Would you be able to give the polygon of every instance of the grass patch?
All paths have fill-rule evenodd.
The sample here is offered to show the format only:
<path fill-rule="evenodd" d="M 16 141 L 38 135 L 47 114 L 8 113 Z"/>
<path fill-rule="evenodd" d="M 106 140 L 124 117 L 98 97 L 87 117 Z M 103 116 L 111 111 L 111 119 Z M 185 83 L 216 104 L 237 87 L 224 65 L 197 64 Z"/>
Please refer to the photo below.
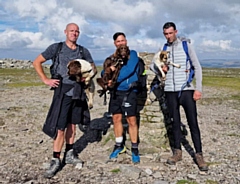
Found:
<path fill-rule="evenodd" d="M 236 137 L 240 138 L 240 134 L 232 133 L 228 134 L 227 135 L 227 136 Z"/>
<path fill-rule="evenodd" d="M 231 68 L 225 69 L 203 68 L 203 85 L 208 86 L 219 88 L 219 89 L 224 88 L 232 90 L 236 90 L 239 91 L 240 87 L 240 69 L 236 68 L 230 69 Z"/>
<path fill-rule="evenodd" d="M 220 162 L 207 162 L 208 167 L 209 166 L 214 165 L 219 165 L 223 163 Z"/>
<path fill-rule="evenodd" d="M 118 168 L 116 169 L 111 170 L 112 173 L 118 173 L 122 171 Z"/>
<path fill-rule="evenodd" d="M 233 90 L 239 90 L 240 88 L 240 82 L 239 78 L 227 77 L 222 77 L 210 76 L 207 76 L 203 77 L 203 85 L 207 86 L 216 87 L 220 89 L 223 87 L 226 88 Z"/>
<path fill-rule="evenodd" d="M 180 180 L 178 180 L 176 184 L 199 184 L 195 181 L 181 180 Z"/>
<path fill-rule="evenodd" d="M 27 69 L 20 69 L 12 68 L 9 68 L 5 69 L 0 69 L 0 81 L 4 82 L 3 83 L 3 86 L 7 88 L 21 88 L 26 87 L 39 86 L 44 85 L 42 81 L 39 78 L 39 77 L 33 68 Z M 50 73 L 46 71 L 47 75 Z"/>
<path fill-rule="evenodd" d="M 239 96 L 240 90 L 240 69 L 238 68 L 217 69 L 211 68 L 203 68 L 203 86 L 206 86 L 214 88 L 220 91 L 226 95 L 208 99 L 201 99 L 205 101 L 202 103 L 221 103 L 226 100 L 232 100 L 236 102 L 240 102 L 240 94 Z"/>
<path fill-rule="evenodd" d="M 225 69 L 203 68 L 203 86 L 208 86 L 220 89 L 224 88 L 230 91 L 240 91 L 240 69 Z M 39 86 L 44 85 L 37 74 L 34 68 L 25 69 L 9 68 L 1 68 L 0 71 L 0 81 L 2 81 L 5 88 L 6 87 L 12 88 L 14 87 L 18 88 L 22 87 Z M 50 72 L 48 68 L 44 68 L 44 72 L 45 72 L 47 76 L 50 76 Z M 240 96 L 238 95 L 233 95 L 232 98 L 238 100 L 240 100 Z M 98 73 L 99 75 L 102 70 L 102 66 L 97 66 Z"/>
<path fill-rule="evenodd" d="M 218 182 L 216 181 L 210 180 L 206 180 L 206 183 L 204 184 L 218 184 Z"/>

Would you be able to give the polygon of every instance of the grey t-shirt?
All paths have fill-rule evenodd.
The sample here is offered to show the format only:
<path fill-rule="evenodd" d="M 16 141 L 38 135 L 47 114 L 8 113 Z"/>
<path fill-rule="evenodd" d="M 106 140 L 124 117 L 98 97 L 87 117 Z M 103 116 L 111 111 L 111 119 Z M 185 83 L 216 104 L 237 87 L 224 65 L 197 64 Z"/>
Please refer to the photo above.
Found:
<path fill-rule="evenodd" d="M 92 63 L 94 62 L 90 53 L 85 47 L 82 47 L 82 52 L 80 52 L 80 48 L 79 47 L 75 47 L 77 48 L 73 50 L 68 47 L 64 41 L 63 44 L 58 56 L 57 56 L 59 60 L 59 65 L 57 65 L 57 73 L 61 75 L 63 79 L 62 82 L 66 84 L 73 84 L 76 82 L 74 81 L 69 79 L 69 77 L 67 73 L 68 71 L 67 65 L 69 61 L 76 59 L 84 59 Z M 43 57 L 47 60 L 52 60 L 57 52 L 59 43 L 55 43 L 51 45 L 45 50 L 45 51 L 41 53 Z M 69 93 L 67 94 L 71 96 Z"/>

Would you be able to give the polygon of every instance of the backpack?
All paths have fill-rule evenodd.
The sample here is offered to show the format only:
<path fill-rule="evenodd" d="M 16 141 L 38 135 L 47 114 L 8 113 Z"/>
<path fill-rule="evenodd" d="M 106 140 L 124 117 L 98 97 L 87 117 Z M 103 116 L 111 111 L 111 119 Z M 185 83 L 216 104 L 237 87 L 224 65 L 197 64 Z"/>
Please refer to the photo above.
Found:
<path fill-rule="evenodd" d="M 192 66 L 192 62 L 191 60 L 188 52 L 188 48 L 187 41 L 185 40 L 183 40 L 182 43 L 183 48 L 186 54 L 186 69 L 188 68 L 188 64 L 190 65 L 189 70 L 189 75 L 187 80 L 183 85 L 179 94 L 179 96 L 181 95 L 181 91 L 187 86 L 189 87 L 191 82 L 193 81 L 195 73 L 194 68 L 193 64 Z M 168 43 L 164 44 L 163 51 L 166 51 L 167 49 L 168 44 L 166 44 Z"/>
<path fill-rule="evenodd" d="M 138 64 L 137 68 L 138 67 L 137 73 L 138 79 L 136 87 L 137 87 L 138 92 L 140 92 L 146 90 L 147 90 L 147 77 L 145 68 L 145 64 L 142 58 L 139 58 Z"/>
<path fill-rule="evenodd" d="M 51 78 L 54 79 L 58 79 L 62 77 L 57 73 L 57 71 L 58 65 L 60 64 L 59 57 L 58 57 L 60 52 L 62 48 L 63 42 L 59 42 L 58 45 L 58 47 L 55 54 L 52 59 L 53 62 L 51 66 L 50 65 L 50 70 Z M 79 52 L 82 54 L 83 58 L 81 59 L 84 59 L 83 47 L 80 45 L 76 45 L 79 47 Z"/>

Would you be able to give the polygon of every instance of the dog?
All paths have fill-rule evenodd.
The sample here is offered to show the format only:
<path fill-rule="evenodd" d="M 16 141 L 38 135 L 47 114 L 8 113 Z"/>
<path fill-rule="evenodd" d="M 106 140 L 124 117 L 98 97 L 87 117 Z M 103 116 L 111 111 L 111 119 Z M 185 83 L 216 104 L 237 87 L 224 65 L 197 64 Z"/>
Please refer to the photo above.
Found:
<path fill-rule="evenodd" d="M 121 68 L 125 62 L 127 62 L 130 57 L 130 51 L 128 46 L 122 45 L 121 46 L 117 48 L 114 54 L 109 57 L 105 60 L 103 65 L 104 73 L 102 77 L 101 78 L 97 78 L 97 81 L 98 85 L 102 87 L 102 90 L 99 90 L 100 96 L 101 96 L 106 92 L 108 88 L 114 88 L 115 84 L 116 84 L 117 78 L 121 69 Z M 117 69 L 114 71 L 111 70 L 111 66 L 113 66 Z M 111 80 L 112 82 L 112 83 L 109 87 L 108 85 L 108 81 Z"/>
<path fill-rule="evenodd" d="M 89 85 L 91 79 L 94 75 L 94 71 L 93 71 L 91 63 L 88 62 L 88 61 L 81 59 L 70 60 L 67 66 L 68 70 L 68 74 L 71 79 L 76 79 L 76 82 L 80 82 L 84 80 L 85 84 L 85 85 Z"/>
<path fill-rule="evenodd" d="M 178 68 L 181 68 L 181 65 L 177 64 L 174 63 L 169 60 L 169 56 L 168 58 L 170 52 L 168 51 L 161 51 L 159 55 L 159 58 L 157 59 L 155 59 L 155 64 L 157 67 L 159 71 L 159 75 L 157 75 L 159 80 L 160 80 L 161 84 L 162 85 L 164 86 L 166 78 L 166 73 L 162 70 L 164 69 L 162 69 L 164 65 L 167 66 L 171 65 Z"/>
<path fill-rule="evenodd" d="M 94 98 L 95 90 L 95 85 L 94 80 L 91 79 L 88 86 L 85 90 L 87 97 L 88 105 L 89 109 L 92 109 L 93 107 Z"/>
<path fill-rule="evenodd" d="M 81 59 L 76 59 L 74 60 L 69 61 L 68 66 L 67 64 L 69 78 L 70 78 L 77 81 L 75 82 L 80 82 L 84 81 L 85 85 L 85 89 L 88 100 L 88 103 L 89 109 L 93 108 L 93 102 L 95 89 L 95 85 L 93 80 L 92 79 L 94 75 L 94 70 L 93 72 L 92 66 L 88 61 Z"/>

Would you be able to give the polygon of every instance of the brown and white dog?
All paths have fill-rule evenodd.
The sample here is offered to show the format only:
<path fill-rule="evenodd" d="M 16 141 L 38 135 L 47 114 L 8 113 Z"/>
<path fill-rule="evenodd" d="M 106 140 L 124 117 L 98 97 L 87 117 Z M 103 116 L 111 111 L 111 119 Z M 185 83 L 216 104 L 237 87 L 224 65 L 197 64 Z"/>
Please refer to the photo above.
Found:
<path fill-rule="evenodd" d="M 84 80 L 86 85 L 89 85 L 89 83 L 91 79 L 94 75 L 94 72 L 91 63 L 88 62 L 88 61 L 81 59 L 76 59 L 71 61 L 70 61 L 67 66 L 68 68 L 68 74 L 70 78 L 75 78 L 77 82 L 81 82 L 81 80 Z"/>
<path fill-rule="evenodd" d="M 88 61 L 81 59 L 77 59 L 70 61 L 67 66 L 68 68 L 68 73 L 69 77 L 76 80 L 76 82 L 79 82 L 84 81 L 86 86 L 86 89 L 85 89 L 88 99 L 88 105 L 90 109 L 93 108 L 93 101 L 95 89 L 95 85 L 92 79 L 94 75 L 94 72 L 92 66 Z"/>
<path fill-rule="evenodd" d="M 158 79 L 160 80 L 162 85 L 164 85 L 164 83 L 166 79 L 166 73 L 162 70 L 164 69 L 162 69 L 164 65 L 169 66 L 167 65 L 171 65 L 178 68 L 182 67 L 181 66 L 181 65 L 173 63 L 174 62 L 169 61 L 169 51 L 161 51 L 159 54 L 159 58 L 158 58 L 154 60 L 155 62 L 155 64 L 160 72 L 158 76 L 157 74 Z"/>
<path fill-rule="evenodd" d="M 108 87 L 111 88 L 112 88 L 115 86 L 117 79 L 118 76 L 121 69 L 121 68 L 125 62 L 127 62 L 130 57 L 130 51 L 128 46 L 122 45 L 116 49 L 116 50 L 114 54 L 107 58 L 104 62 L 103 67 L 104 73 L 102 77 L 101 78 L 97 78 L 97 82 L 102 88 L 102 90 L 99 90 L 100 96 L 101 96 L 106 92 Z M 112 81 L 112 85 L 110 86 L 108 86 L 108 81 L 110 80 Z M 111 70 L 111 66 L 113 66 L 117 69 L 114 71 Z"/>

